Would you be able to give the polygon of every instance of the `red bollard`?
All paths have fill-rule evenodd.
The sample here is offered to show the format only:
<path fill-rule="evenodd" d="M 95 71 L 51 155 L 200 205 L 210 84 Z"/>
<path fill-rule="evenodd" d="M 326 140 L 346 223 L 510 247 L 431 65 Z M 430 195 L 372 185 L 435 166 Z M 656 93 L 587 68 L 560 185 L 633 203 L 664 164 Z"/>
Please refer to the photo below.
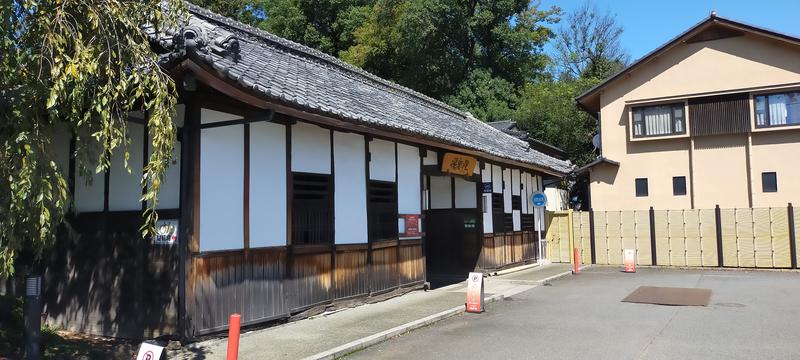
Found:
<path fill-rule="evenodd" d="M 574 266 L 574 274 L 578 274 L 579 272 L 579 250 L 578 248 L 574 248 L 573 250 Z"/>
<path fill-rule="evenodd" d="M 230 315 L 229 323 L 228 340 L 227 355 L 226 360 L 236 360 L 238 357 L 238 353 L 240 333 L 240 322 L 241 316 L 235 313 Z"/>

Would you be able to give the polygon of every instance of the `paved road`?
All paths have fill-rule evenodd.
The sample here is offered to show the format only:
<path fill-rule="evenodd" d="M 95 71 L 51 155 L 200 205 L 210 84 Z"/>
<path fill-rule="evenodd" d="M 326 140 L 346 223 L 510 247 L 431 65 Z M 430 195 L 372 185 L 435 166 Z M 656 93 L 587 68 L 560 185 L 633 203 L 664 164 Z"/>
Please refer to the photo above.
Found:
<path fill-rule="evenodd" d="M 800 273 L 793 272 L 640 269 L 637 274 L 624 274 L 618 268 L 596 267 L 577 276 L 568 277 L 517 295 L 507 301 L 490 304 L 485 314 L 465 314 L 410 333 L 349 356 L 350 359 L 492 359 L 711 359 L 800 359 Z M 619 300 L 641 285 L 708 288 L 713 290 L 709 307 L 678 307 L 624 303 Z"/>

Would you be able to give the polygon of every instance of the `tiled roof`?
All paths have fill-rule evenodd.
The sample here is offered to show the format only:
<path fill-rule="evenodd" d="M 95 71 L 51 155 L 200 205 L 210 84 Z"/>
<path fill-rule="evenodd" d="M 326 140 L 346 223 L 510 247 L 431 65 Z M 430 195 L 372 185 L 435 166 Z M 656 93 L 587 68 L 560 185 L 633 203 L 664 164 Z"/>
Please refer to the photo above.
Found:
<path fill-rule="evenodd" d="M 298 108 L 386 130 L 425 138 L 439 142 L 479 151 L 498 157 L 537 166 L 558 174 L 565 174 L 572 170 L 572 164 L 532 149 L 528 143 L 503 133 L 466 113 L 419 93 L 376 76 L 321 52 L 227 18 L 195 5 L 187 4 L 190 16 L 187 25 L 176 32 L 151 37 L 169 51 L 163 58 L 170 60 L 187 54 L 220 72 L 243 87 L 267 98 L 291 104 Z"/>

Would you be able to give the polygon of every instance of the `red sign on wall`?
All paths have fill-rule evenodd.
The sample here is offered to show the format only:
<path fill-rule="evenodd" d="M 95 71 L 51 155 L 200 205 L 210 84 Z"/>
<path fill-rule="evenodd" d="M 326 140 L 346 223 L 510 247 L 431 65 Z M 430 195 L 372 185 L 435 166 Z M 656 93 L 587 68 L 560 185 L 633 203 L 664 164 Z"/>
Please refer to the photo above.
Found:
<path fill-rule="evenodd" d="M 420 214 L 400 214 L 401 219 L 403 219 L 404 231 L 399 235 L 402 237 L 417 237 L 421 236 L 420 225 Z"/>

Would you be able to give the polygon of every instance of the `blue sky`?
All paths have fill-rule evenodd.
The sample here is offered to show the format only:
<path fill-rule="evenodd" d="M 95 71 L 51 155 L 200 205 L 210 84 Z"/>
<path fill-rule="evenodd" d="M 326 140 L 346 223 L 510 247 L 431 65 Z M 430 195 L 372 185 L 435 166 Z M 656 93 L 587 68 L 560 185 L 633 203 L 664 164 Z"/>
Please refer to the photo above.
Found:
<path fill-rule="evenodd" d="M 750 24 L 793 35 L 800 35 L 800 22 L 797 17 L 800 12 L 800 0 L 763 0 L 759 1 L 745 0 L 593 0 L 594 4 L 602 11 L 608 10 L 611 14 L 616 14 L 617 19 L 623 27 L 622 46 L 629 52 L 631 61 L 641 57 L 707 17 L 711 10 L 715 10 L 718 15 Z M 567 12 L 584 4 L 586 0 L 541 0 L 541 8 L 548 8 L 554 5 Z"/>

